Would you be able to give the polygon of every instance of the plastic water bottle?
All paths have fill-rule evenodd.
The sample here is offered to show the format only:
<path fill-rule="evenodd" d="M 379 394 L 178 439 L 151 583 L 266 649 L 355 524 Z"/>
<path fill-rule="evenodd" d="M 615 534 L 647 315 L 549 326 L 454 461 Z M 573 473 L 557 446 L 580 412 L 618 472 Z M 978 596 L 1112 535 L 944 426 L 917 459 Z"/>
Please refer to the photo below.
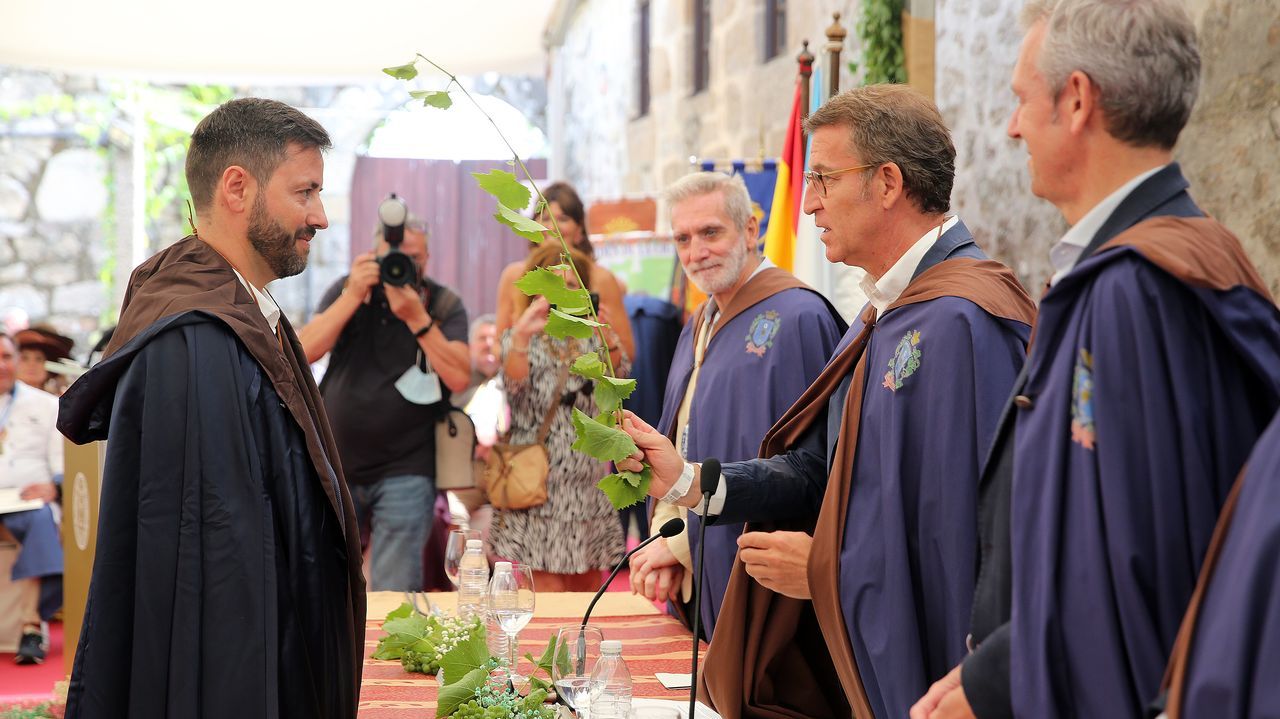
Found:
<path fill-rule="evenodd" d="M 498 622 L 496 613 L 487 612 L 485 621 L 487 641 L 490 655 L 504 661 L 508 661 L 509 645 L 509 638 Z M 510 562 L 500 561 L 495 564 L 494 577 L 497 578 L 500 574 L 512 572 L 512 566 Z"/>
<path fill-rule="evenodd" d="M 458 615 L 467 620 L 478 616 L 483 622 L 485 618 L 485 598 L 489 578 L 488 565 L 482 546 L 482 539 L 469 539 L 466 543 L 466 550 L 459 564 Z"/>
<path fill-rule="evenodd" d="M 621 655 L 621 642 L 616 640 L 607 640 L 600 643 L 601 654 L 591 675 L 591 691 L 590 716 L 594 719 L 628 719 L 633 690 L 631 675 Z"/>

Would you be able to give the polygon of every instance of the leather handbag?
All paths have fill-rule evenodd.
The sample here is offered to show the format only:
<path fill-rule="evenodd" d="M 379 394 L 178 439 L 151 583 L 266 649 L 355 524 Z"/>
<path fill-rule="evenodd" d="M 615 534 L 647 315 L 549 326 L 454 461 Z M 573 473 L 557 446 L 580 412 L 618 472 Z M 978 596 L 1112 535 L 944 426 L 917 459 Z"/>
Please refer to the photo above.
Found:
<path fill-rule="evenodd" d="M 470 417 L 460 408 L 450 407 L 435 425 L 435 482 L 437 490 L 460 490 L 473 488 L 475 484 L 473 461 L 476 445 L 475 427 Z"/>
<path fill-rule="evenodd" d="M 567 367 L 562 373 L 560 381 L 539 431 L 536 444 L 512 444 L 500 442 L 491 447 L 485 461 L 483 477 L 483 488 L 492 506 L 500 510 L 522 510 L 538 506 L 548 501 L 547 484 L 550 468 L 550 459 L 545 443 L 550 428 L 560 404 L 560 400 L 568 375 Z"/>

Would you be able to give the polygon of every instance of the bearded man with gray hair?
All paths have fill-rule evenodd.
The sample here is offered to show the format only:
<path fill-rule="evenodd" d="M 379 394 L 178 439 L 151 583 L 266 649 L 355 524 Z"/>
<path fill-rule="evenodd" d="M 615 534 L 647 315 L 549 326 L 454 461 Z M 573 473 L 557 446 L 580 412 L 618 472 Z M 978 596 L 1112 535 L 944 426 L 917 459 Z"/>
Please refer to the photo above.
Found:
<path fill-rule="evenodd" d="M 689 280 L 709 296 L 680 334 L 666 385 L 660 430 L 674 441 L 682 456 L 694 462 L 713 457 L 727 462 L 755 458 L 765 433 L 819 375 L 845 329 L 845 323 L 825 298 L 758 253 L 759 224 L 742 178 L 704 171 L 683 177 L 665 191 L 679 261 Z M 686 519 L 686 532 L 669 539 L 660 539 L 631 558 L 632 588 L 653 601 L 670 600 L 675 613 L 692 625 L 692 611 L 699 611 L 706 638 L 711 638 L 737 550 L 742 525 L 709 526 L 706 531 L 706 562 L 698 608 L 691 607 L 692 561 L 700 518 L 673 504 L 655 502 L 653 527 L 679 515 Z"/>
<path fill-rule="evenodd" d="M 1199 210 L 1171 153 L 1197 96 L 1200 66 L 1193 23 L 1176 0 L 1043 0 L 1029 4 L 1023 18 L 1026 34 L 1011 83 L 1018 100 L 1007 134 L 1027 144 L 1032 191 L 1057 206 L 1072 228 L 1049 252 L 1056 271 L 1041 303 L 1034 344 L 1000 423 L 980 484 L 979 518 L 982 554 L 969 637 L 971 653 L 912 708 L 911 719 L 1026 717 L 1138 717 L 1155 696 L 1218 515 L 1246 456 L 1280 403 L 1280 313 L 1234 235 Z"/>

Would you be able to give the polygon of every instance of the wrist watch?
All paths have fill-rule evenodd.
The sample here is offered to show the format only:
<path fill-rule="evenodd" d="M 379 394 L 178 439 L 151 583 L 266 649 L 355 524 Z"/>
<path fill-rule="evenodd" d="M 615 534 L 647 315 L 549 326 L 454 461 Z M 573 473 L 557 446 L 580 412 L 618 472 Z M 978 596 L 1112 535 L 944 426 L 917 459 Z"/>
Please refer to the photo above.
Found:
<path fill-rule="evenodd" d="M 435 322 L 434 318 L 433 318 L 428 315 L 428 323 L 414 333 L 414 337 L 419 339 L 426 335 L 434 326 Z"/>

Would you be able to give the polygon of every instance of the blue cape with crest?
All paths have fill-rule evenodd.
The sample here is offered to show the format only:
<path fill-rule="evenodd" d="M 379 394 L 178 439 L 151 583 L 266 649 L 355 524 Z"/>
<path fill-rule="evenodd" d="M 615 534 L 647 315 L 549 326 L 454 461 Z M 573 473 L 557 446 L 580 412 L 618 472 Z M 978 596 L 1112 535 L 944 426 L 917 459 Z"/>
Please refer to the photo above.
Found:
<path fill-rule="evenodd" d="M 1280 315 L 1236 239 L 1218 223 L 1200 216 L 1177 166 L 1170 164 L 1137 187 L 1104 224 L 1075 268 L 1045 294 L 1025 370 L 1006 409 L 981 485 L 982 560 L 971 628 L 977 648 L 961 670 L 966 694 L 979 719 L 1014 716 L 1059 717 L 1139 716 L 1155 695 L 1218 514 L 1250 448 L 1275 411 L 1280 394 Z"/>
<path fill-rule="evenodd" d="M 845 329 L 844 322 L 826 299 L 780 268 L 762 270 L 741 289 L 717 321 L 707 345 L 689 414 L 686 458 L 697 463 L 713 457 L 725 462 L 755 458 L 765 433 L 821 372 Z M 705 636 L 711 638 L 736 551 L 742 524 L 708 526 L 700 605 Z M 677 442 L 674 425 L 694 368 L 694 340 L 707 307 L 704 303 L 686 325 L 678 342 L 668 379 L 659 430 Z M 697 557 L 700 517 L 690 512 L 687 531 L 692 555 Z"/>

